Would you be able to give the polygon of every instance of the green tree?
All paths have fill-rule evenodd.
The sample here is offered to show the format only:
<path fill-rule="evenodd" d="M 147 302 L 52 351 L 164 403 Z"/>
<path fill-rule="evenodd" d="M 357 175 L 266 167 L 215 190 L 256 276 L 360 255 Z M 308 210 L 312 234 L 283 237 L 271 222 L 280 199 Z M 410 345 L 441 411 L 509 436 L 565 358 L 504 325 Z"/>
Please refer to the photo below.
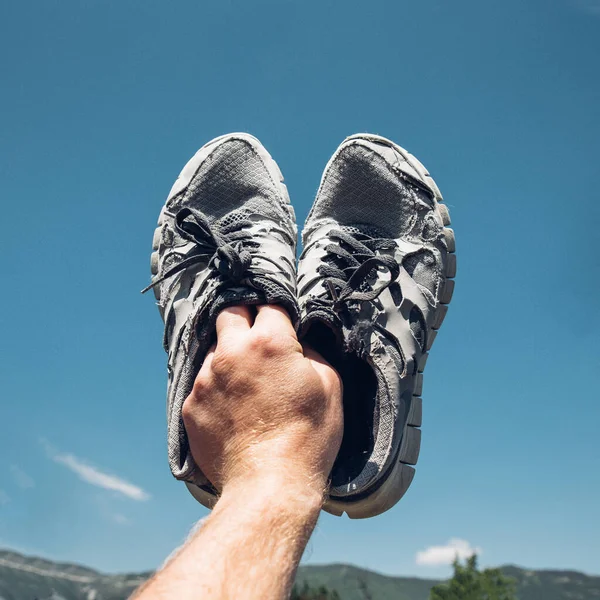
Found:
<path fill-rule="evenodd" d="M 513 579 L 503 575 L 499 569 L 486 569 L 480 572 L 477 567 L 477 558 L 474 554 L 462 566 L 457 558 L 453 563 L 454 569 L 454 575 L 448 582 L 434 586 L 431 591 L 429 600 L 517 600 L 515 592 L 515 583 Z"/>
<path fill-rule="evenodd" d="M 306 581 L 305 581 L 302 586 L 294 585 L 291 593 L 290 600 L 341 600 L 339 594 L 334 589 L 333 591 L 329 590 L 323 585 L 316 589 L 310 587 Z"/>

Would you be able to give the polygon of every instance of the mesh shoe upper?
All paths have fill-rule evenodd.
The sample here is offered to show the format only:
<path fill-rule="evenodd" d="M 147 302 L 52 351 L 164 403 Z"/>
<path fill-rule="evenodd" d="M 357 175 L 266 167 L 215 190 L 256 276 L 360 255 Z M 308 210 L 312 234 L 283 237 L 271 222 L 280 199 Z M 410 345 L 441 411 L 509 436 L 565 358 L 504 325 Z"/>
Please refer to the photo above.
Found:
<path fill-rule="evenodd" d="M 186 165 L 172 189 L 161 213 L 153 244 L 152 267 L 154 292 L 165 324 L 164 347 L 168 354 L 168 386 L 167 403 L 169 463 L 174 476 L 201 487 L 210 494 L 213 488 L 192 460 L 181 415 L 183 402 L 190 392 L 207 350 L 215 339 L 215 323 L 218 312 L 227 305 L 240 304 L 276 303 L 284 306 L 297 327 L 299 316 L 296 299 L 295 263 L 296 227 L 286 188 L 277 165 L 258 141 L 247 134 L 233 134 L 208 142 Z"/>
<path fill-rule="evenodd" d="M 303 234 L 303 250 L 298 271 L 298 287 L 303 336 L 337 368 L 344 381 L 345 432 L 341 450 L 333 470 L 331 497 L 351 500 L 363 497 L 380 485 L 398 461 L 408 465 L 416 462 L 420 441 L 421 385 L 424 360 L 447 307 L 441 305 L 449 300 L 447 278 L 453 276 L 446 216 L 439 191 L 420 163 L 405 151 L 383 138 L 365 135 L 351 137 L 339 147 L 326 168 L 315 202 L 306 222 Z"/>

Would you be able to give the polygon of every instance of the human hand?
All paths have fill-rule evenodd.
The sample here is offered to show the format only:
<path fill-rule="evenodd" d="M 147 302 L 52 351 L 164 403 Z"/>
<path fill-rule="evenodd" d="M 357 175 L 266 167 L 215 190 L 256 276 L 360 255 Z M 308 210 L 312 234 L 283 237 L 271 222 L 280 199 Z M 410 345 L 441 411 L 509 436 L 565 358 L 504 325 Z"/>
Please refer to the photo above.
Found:
<path fill-rule="evenodd" d="M 337 372 L 315 352 L 299 343 L 286 311 L 278 306 L 264 305 L 256 307 L 256 318 L 251 307 L 239 306 L 224 309 L 216 319 L 217 343 L 208 353 L 195 382 L 193 391 L 183 404 L 183 418 L 194 459 L 207 478 L 221 491 L 237 482 L 257 479 L 293 483 L 296 487 L 311 491 L 322 497 L 330 471 L 340 446 L 343 431 L 342 384 Z"/>

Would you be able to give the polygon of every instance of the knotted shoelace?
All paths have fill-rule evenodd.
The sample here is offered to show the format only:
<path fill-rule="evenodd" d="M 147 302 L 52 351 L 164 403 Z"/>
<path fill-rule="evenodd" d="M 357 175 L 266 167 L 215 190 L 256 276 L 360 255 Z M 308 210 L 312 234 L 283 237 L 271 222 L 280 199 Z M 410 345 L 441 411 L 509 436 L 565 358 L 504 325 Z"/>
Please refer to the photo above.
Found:
<path fill-rule="evenodd" d="M 227 282 L 238 283 L 248 274 L 248 270 L 252 262 L 252 255 L 250 250 L 256 248 L 259 244 L 252 240 L 252 235 L 247 229 L 254 224 L 248 219 L 242 219 L 216 230 L 203 213 L 190 207 L 186 207 L 178 211 L 174 217 L 174 227 L 178 234 L 184 239 L 195 244 L 192 253 L 154 279 L 141 293 L 146 292 L 170 277 L 197 264 L 204 262 L 210 257 L 208 265 L 222 275 Z M 264 270 L 254 268 L 252 274 L 264 274 Z"/>
<path fill-rule="evenodd" d="M 400 270 L 399 264 L 393 256 L 376 254 L 377 250 L 391 249 L 396 246 L 395 242 L 387 238 L 380 238 L 372 237 L 364 233 L 351 234 L 340 230 L 331 230 L 328 235 L 331 242 L 324 248 L 328 255 L 325 259 L 326 263 L 319 266 L 317 270 L 323 278 L 323 282 L 330 297 L 319 296 L 308 301 L 309 308 L 316 307 L 332 308 L 336 313 L 346 308 L 349 302 L 355 301 L 360 302 L 374 300 L 398 278 Z M 389 272 L 389 279 L 376 288 L 365 291 L 365 284 L 370 285 L 368 281 L 372 271 L 379 267 L 385 267 Z M 341 262 L 344 266 L 335 266 Z"/>

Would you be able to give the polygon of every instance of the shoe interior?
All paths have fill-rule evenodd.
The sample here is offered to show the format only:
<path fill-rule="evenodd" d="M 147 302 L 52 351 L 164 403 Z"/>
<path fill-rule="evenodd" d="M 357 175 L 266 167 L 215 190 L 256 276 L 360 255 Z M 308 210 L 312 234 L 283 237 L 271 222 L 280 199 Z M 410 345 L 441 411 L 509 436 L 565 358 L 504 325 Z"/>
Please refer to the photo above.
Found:
<path fill-rule="evenodd" d="M 342 353 L 334 333 L 328 326 L 320 322 L 313 322 L 303 340 L 324 357 L 338 372 L 344 384 L 343 404 L 344 414 L 344 432 L 341 447 L 331 473 L 332 487 L 342 486 L 353 480 L 363 471 L 373 452 L 376 433 L 374 426 L 377 407 L 377 380 L 373 371 L 367 362 L 354 355 Z"/>

